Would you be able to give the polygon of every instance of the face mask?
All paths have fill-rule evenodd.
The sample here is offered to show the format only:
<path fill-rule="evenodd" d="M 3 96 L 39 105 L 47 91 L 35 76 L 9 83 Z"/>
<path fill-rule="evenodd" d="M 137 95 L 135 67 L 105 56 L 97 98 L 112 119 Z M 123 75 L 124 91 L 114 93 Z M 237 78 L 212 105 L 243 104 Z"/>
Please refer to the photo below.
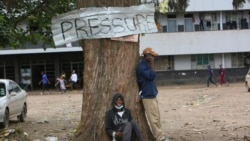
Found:
<path fill-rule="evenodd" d="M 123 105 L 117 106 L 116 104 L 114 107 L 119 110 L 121 110 L 123 107 Z"/>

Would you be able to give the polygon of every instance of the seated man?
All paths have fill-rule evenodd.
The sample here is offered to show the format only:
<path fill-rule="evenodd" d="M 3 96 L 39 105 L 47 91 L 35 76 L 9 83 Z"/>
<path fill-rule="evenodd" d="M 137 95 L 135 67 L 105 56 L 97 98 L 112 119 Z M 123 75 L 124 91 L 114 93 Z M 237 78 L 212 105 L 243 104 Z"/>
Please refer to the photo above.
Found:
<path fill-rule="evenodd" d="M 134 132 L 137 137 L 138 141 L 143 141 L 142 133 L 141 132 L 135 120 L 132 119 L 132 117 L 131 113 L 129 109 L 125 108 L 124 97 L 120 94 L 115 94 L 112 101 L 112 108 L 108 111 L 106 112 L 105 119 L 105 129 L 107 133 L 112 140 L 113 141 L 131 141 L 132 134 L 132 130 Z"/>

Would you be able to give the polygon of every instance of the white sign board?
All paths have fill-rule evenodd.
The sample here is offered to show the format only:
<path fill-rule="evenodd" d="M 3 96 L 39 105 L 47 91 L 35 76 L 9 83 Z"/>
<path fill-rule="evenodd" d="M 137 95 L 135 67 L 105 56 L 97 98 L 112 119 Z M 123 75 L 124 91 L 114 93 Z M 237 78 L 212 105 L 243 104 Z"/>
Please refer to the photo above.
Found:
<path fill-rule="evenodd" d="M 152 33 L 158 31 L 154 20 L 154 13 L 155 11 L 154 4 L 143 4 L 143 5 L 127 7 L 113 7 L 91 8 L 84 8 L 66 13 L 53 18 L 52 23 L 51 29 L 52 27 L 53 38 L 56 46 L 61 45 L 83 39 L 111 38 L 137 34 L 144 33 Z"/>
<path fill-rule="evenodd" d="M 120 37 L 116 37 L 110 39 L 112 40 L 120 41 L 131 42 L 138 42 L 138 34 L 134 35 L 132 35 Z"/>

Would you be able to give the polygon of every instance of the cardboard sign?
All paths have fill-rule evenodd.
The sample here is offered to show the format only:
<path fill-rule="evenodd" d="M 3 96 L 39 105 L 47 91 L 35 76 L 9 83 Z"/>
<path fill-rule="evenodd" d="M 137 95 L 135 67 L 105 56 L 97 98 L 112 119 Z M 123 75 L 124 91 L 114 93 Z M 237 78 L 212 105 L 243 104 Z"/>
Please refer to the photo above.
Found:
<path fill-rule="evenodd" d="M 83 39 L 111 38 L 131 35 L 143 33 L 152 33 L 158 31 L 155 23 L 154 16 L 155 9 L 153 4 L 143 4 L 143 5 L 127 7 L 113 7 L 91 8 L 84 8 L 66 13 L 53 18 L 52 23 L 51 29 L 52 27 L 53 38 L 56 46 L 61 45 Z"/>

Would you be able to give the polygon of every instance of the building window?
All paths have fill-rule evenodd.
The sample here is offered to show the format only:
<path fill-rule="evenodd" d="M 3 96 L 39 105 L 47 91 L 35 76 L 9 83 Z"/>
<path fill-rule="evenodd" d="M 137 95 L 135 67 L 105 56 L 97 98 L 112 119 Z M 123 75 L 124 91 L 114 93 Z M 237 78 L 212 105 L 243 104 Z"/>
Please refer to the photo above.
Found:
<path fill-rule="evenodd" d="M 212 54 L 200 54 L 198 55 L 192 55 L 191 58 L 191 69 L 206 69 L 208 64 L 212 66 L 213 68 L 214 64 L 214 55 Z"/>
<path fill-rule="evenodd" d="M 168 15 L 167 18 L 168 16 L 168 20 L 167 25 L 168 23 L 167 29 L 168 27 L 167 32 L 177 32 L 177 28 L 176 15 Z"/>
<path fill-rule="evenodd" d="M 174 68 L 173 58 L 175 57 L 171 56 L 162 56 L 160 57 L 156 57 L 155 60 L 155 69 L 156 71 L 160 71 L 173 70 Z"/>
<path fill-rule="evenodd" d="M 232 64 L 231 63 L 232 67 L 233 68 L 237 68 L 244 67 L 244 61 L 245 57 L 249 56 L 250 54 L 250 52 L 246 52 L 248 53 L 232 53 L 231 58 L 232 62 L 231 60 Z"/>
<path fill-rule="evenodd" d="M 226 25 L 225 29 L 237 29 L 237 28 L 241 29 L 241 20 L 243 19 L 244 15 L 245 14 L 241 11 L 235 11 L 231 12 L 226 12 Z"/>
<path fill-rule="evenodd" d="M 185 32 L 194 31 L 194 25 L 193 22 L 194 24 L 194 19 L 193 14 L 185 14 L 184 17 L 185 31 Z"/>
<path fill-rule="evenodd" d="M 167 31 L 170 32 L 176 32 L 177 31 L 176 27 L 177 29 L 176 20 L 175 19 L 171 19 L 169 20 L 168 21 L 168 27 Z"/>
<path fill-rule="evenodd" d="M 10 79 L 15 81 L 16 80 L 15 77 L 15 66 L 13 65 L 6 65 L 5 68 L 5 78 Z"/>
<path fill-rule="evenodd" d="M 208 31 L 218 30 L 217 14 L 218 13 L 212 12 L 208 13 L 199 13 L 200 20 L 200 24 L 201 30 Z"/>
<path fill-rule="evenodd" d="M 185 24 L 185 32 L 195 31 L 194 30 L 193 19 L 191 18 L 186 19 L 184 20 Z"/>

